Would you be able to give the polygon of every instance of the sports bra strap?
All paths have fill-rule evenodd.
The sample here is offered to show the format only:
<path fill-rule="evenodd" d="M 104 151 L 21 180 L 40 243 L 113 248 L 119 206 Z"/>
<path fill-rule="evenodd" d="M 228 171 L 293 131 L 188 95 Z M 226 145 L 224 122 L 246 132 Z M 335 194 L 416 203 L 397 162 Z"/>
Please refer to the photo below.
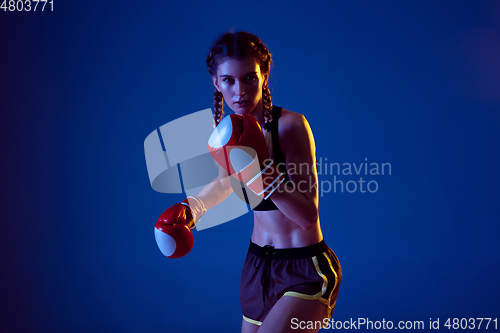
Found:
<path fill-rule="evenodd" d="M 285 161 L 284 156 L 283 156 L 279 142 L 279 137 L 278 122 L 281 115 L 282 108 L 280 107 L 277 107 L 273 108 L 273 120 L 271 130 L 273 145 L 274 160 L 277 164 L 286 162 Z"/>

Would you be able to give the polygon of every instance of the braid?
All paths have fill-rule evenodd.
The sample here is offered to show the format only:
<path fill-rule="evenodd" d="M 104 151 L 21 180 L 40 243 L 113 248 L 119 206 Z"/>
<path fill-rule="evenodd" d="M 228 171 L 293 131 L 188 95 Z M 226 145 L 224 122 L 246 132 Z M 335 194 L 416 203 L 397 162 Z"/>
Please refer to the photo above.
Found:
<path fill-rule="evenodd" d="M 223 94 L 220 92 L 216 90 L 214 94 L 214 104 L 213 102 L 215 112 L 214 113 L 214 123 L 215 127 L 218 125 L 223 118 Z"/>
<path fill-rule="evenodd" d="M 274 160 L 274 152 L 270 126 L 273 120 L 272 115 L 272 104 L 269 87 L 268 86 L 267 79 L 262 88 L 263 113 L 266 123 L 264 126 L 264 133 L 266 144 L 270 153 L 270 158 Z"/>
<path fill-rule="evenodd" d="M 262 87 L 262 93 L 263 115 L 266 122 L 266 125 L 270 125 L 273 121 L 272 116 L 272 105 L 273 107 L 269 85 L 269 77 L 271 61 L 272 57 L 266 46 L 261 42 L 258 45 L 261 51 L 261 68 L 268 74 L 267 78 Z M 265 130 L 264 134 L 267 148 L 270 154 L 270 158 L 274 160 L 274 152 L 271 132 L 270 131 L 270 127 L 264 126 Z"/>
<path fill-rule="evenodd" d="M 264 117 L 267 123 L 271 123 L 273 119 L 272 118 L 272 103 L 270 91 L 268 84 L 268 83 L 267 79 L 262 88 L 263 111 Z"/>
<path fill-rule="evenodd" d="M 264 83 L 262 89 L 263 113 L 266 123 L 272 123 L 272 103 L 270 91 L 269 87 L 269 74 L 267 78 L 267 79 Z M 260 42 L 255 45 L 260 49 L 261 57 L 261 70 L 268 74 L 270 73 L 270 68 L 272 61 L 272 56 L 267 47 L 261 42 Z"/>

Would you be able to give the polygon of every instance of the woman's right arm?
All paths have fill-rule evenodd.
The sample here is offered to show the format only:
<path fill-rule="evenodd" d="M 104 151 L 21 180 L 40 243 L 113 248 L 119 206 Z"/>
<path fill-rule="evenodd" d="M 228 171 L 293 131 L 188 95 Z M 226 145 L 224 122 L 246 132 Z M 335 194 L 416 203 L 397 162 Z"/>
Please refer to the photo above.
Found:
<path fill-rule="evenodd" d="M 155 227 L 155 236 L 158 246 L 163 254 L 168 257 L 177 258 L 184 256 L 190 251 L 193 245 L 193 237 L 190 229 L 193 229 L 207 210 L 215 206 L 227 198 L 233 191 L 228 174 L 222 167 L 218 166 L 219 171 L 219 175 L 212 180 L 197 196 L 190 196 L 181 203 L 174 204 L 163 213 L 158 220 Z M 172 239 L 176 240 L 173 243 Z"/>
<path fill-rule="evenodd" d="M 207 210 L 217 205 L 227 198 L 231 194 L 233 190 L 230 182 L 229 175 L 225 169 L 218 165 L 219 175 L 212 180 L 197 196 L 203 201 L 204 205 Z"/>

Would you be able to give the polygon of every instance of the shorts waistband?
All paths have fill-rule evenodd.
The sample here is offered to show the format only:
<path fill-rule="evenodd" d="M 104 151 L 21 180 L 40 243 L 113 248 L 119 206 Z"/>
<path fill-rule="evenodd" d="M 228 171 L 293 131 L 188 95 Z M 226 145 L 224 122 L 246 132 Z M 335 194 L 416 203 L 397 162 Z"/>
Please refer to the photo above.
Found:
<path fill-rule="evenodd" d="M 261 258 L 267 258 L 271 257 L 273 261 L 274 260 L 284 260 L 303 259 L 308 258 L 319 255 L 329 249 L 324 240 L 316 244 L 310 246 L 304 247 L 292 248 L 280 249 L 276 249 L 272 246 L 268 245 L 262 247 L 250 241 L 249 252 Z"/>

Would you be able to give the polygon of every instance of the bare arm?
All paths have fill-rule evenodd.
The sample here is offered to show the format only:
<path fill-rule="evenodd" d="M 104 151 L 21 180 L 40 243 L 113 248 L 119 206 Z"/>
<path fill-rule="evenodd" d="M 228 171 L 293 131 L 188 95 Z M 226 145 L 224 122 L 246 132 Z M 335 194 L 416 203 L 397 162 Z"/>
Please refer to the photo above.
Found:
<path fill-rule="evenodd" d="M 231 186 L 228 173 L 225 169 L 218 165 L 219 175 L 216 177 L 206 186 L 203 189 L 198 195 L 198 196 L 203 202 L 207 210 L 217 205 L 227 198 L 231 194 L 233 190 Z"/>
<path fill-rule="evenodd" d="M 282 213 L 305 230 L 311 229 L 318 221 L 318 202 L 317 173 L 315 153 L 315 144 L 313 135 L 310 127 L 304 116 L 299 114 L 294 114 L 280 127 L 280 144 L 282 151 L 285 156 L 287 171 L 292 182 L 295 188 L 293 190 L 282 182 L 277 189 L 270 197 Z"/>

